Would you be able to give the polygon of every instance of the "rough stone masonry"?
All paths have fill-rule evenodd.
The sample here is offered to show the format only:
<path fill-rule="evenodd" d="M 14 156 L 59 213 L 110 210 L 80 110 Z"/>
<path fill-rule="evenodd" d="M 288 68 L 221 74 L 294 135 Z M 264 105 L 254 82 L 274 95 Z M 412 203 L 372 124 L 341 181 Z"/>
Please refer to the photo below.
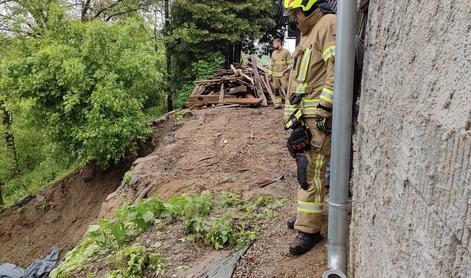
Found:
<path fill-rule="evenodd" d="M 420 278 L 471 277 L 471 63 L 471 0 L 398 0 L 394 1 L 371 0 L 369 8 L 368 33 L 358 128 L 354 136 L 353 207 L 350 243 L 350 277 L 362 278 L 377 277 L 407 277 Z"/>

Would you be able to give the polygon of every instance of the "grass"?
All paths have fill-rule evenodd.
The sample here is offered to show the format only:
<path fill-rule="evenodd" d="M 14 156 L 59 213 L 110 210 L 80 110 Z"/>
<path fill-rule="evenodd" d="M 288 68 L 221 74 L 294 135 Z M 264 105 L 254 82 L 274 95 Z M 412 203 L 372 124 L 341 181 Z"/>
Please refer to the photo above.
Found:
<path fill-rule="evenodd" d="M 4 207 L 7 208 L 30 195 L 35 195 L 41 192 L 45 188 L 69 176 L 83 166 L 81 165 L 77 165 L 67 169 L 62 169 L 59 167 L 54 168 L 46 167 L 48 168 L 39 167 L 28 173 L 14 179 L 8 181 L 3 187 L 4 197 Z M 26 187 L 27 191 L 23 188 Z"/>

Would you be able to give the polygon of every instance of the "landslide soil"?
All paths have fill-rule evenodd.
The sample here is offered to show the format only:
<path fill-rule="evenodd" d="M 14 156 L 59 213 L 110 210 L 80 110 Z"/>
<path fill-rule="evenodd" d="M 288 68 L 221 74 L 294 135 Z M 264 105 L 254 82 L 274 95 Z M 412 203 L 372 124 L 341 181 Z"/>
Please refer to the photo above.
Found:
<path fill-rule="evenodd" d="M 296 233 L 286 228 L 286 219 L 295 212 L 295 201 L 297 185 L 295 174 L 295 163 L 289 155 L 285 146 L 288 133 L 283 130 L 284 122 L 281 111 L 272 108 L 256 109 L 230 108 L 232 109 L 209 109 L 190 112 L 180 121 L 174 124 L 173 131 L 164 136 L 162 144 L 150 156 L 136 160 L 131 184 L 135 189 L 134 197 L 147 188 L 150 196 L 156 196 L 163 199 L 186 192 L 200 192 L 209 189 L 217 195 L 222 192 L 240 193 L 245 201 L 260 195 L 288 198 L 286 205 L 280 209 L 274 219 L 262 221 L 258 238 L 240 262 L 234 277 L 320 277 L 326 269 L 326 255 L 325 240 L 302 257 L 289 256 L 288 247 Z M 206 265 L 227 256 L 230 250 L 213 251 L 209 248 L 185 241 L 185 235 L 181 225 L 176 224 L 153 231 L 141 237 L 140 242 L 145 245 L 158 241 L 163 245 L 157 251 L 168 257 L 168 265 L 166 277 L 202 277 Z M 259 185 L 276 179 L 283 175 L 284 179 L 262 188 Z"/>
<path fill-rule="evenodd" d="M 146 142 L 136 142 L 137 151 L 127 152 L 120 162 L 106 170 L 102 170 L 90 164 L 64 178 L 53 183 L 47 187 L 30 201 L 21 207 L 13 206 L 0 212 L 0 263 L 5 262 L 12 263 L 24 267 L 45 256 L 50 248 L 54 246 L 61 248 L 61 258 L 65 255 L 67 251 L 71 250 L 82 237 L 89 225 L 95 222 L 108 195 L 116 190 L 121 183 L 124 173 L 129 169 L 136 157 L 146 155 L 152 151 L 154 146 L 158 144 L 167 122 L 161 127 L 154 127 L 154 137 Z"/>
<path fill-rule="evenodd" d="M 130 185 L 113 192 L 123 175 L 103 177 L 102 183 L 109 183 L 109 187 L 84 185 L 75 189 L 66 187 L 68 191 L 86 192 L 90 191 L 96 193 L 86 198 L 68 200 L 69 210 L 58 210 L 55 214 L 60 219 L 55 221 L 43 216 L 42 212 L 32 209 L 30 222 L 44 222 L 43 227 L 52 226 L 52 229 L 35 232 L 35 225 L 24 225 L 19 222 L 13 210 L 2 213 L 0 223 L 0 260 L 25 263 L 32 257 L 42 256 L 51 245 L 73 246 L 97 215 L 110 217 L 114 208 L 119 207 L 124 200 L 132 202 L 139 196 L 155 196 L 162 199 L 187 192 L 200 192 L 210 189 L 216 196 L 223 192 L 240 193 L 245 201 L 260 195 L 268 195 L 287 198 L 285 206 L 278 210 L 274 218 L 261 221 L 257 239 L 238 264 L 234 277 L 320 277 L 326 268 L 325 240 L 302 257 L 289 256 L 288 247 L 296 233 L 286 228 L 286 219 L 295 212 L 295 198 L 297 186 L 294 162 L 287 152 L 285 144 L 288 135 L 283 129 L 282 112 L 272 108 L 254 109 L 232 108 L 217 108 L 189 112 L 166 129 L 159 139 L 160 143 L 151 154 L 134 162 Z M 231 250 L 214 251 L 208 247 L 187 241 L 181 224 L 172 223 L 164 227 L 157 227 L 139 237 L 136 242 L 150 247 L 159 241 L 161 245 L 157 251 L 168 258 L 166 277 L 202 277 L 206 266 L 230 254 Z M 106 273 L 104 260 L 100 260 L 89 266 L 81 273 L 75 273 L 76 278 L 92 270 L 99 277 Z M 33 256 L 27 256 L 27 249 L 36 249 L 40 244 L 42 248 Z M 278 178 L 283 175 L 284 179 L 261 188 L 260 185 Z M 51 191 L 60 193 L 60 184 Z M 21 244 L 27 239 L 31 240 L 28 245 Z M 41 244 L 43 239 L 48 239 L 47 244 Z M 89 215 L 82 220 L 81 215 Z"/>
<path fill-rule="evenodd" d="M 89 166 L 50 186 L 44 190 L 34 199 L 24 206 L 20 208 L 14 206 L 0 213 L 0 262 L 7 262 L 16 264 L 23 267 L 44 256 L 52 246 L 60 247 L 64 253 L 72 248 L 81 238 L 90 223 L 95 220 L 100 211 L 101 205 L 109 194 L 114 191 L 121 182 L 121 178 L 125 171 L 125 165 L 118 165 L 107 171 L 99 171 L 92 180 L 88 178 L 93 169 Z"/>

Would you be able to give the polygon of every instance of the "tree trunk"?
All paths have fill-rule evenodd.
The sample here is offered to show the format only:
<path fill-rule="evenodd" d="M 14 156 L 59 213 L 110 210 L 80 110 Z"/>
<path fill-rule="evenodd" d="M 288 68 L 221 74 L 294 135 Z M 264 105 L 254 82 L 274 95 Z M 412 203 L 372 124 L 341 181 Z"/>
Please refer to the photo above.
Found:
<path fill-rule="evenodd" d="M 169 43 L 165 41 L 166 53 L 166 61 L 167 79 L 167 83 L 171 74 L 171 53 L 169 47 Z M 165 20 L 165 29 L 168 33 L 169 30 L 170 24 L 170 13 L 169 0 L 164 0 Z M 167 85 L 167 111 L 169 112 L 173 110 L 173 91 L 171 87 Z"/>
<path fill-rule="evenodd" d="M 87 21 L 89 20 L 88 13 L 90 8 L 91 0 L 85 0 L 87 1 L 83 2 L 81 10 L 81 20 L 83 21 Z"/>
<path fill-rule="evenodd" d="M 16 147 L 13 130 L 12 127 L 12 117 L 11 113 L 7 109 L 3 100 L 0 100 L 0 111 L 3 115 L 2 120 L 3 118 L 2 122 L 5 128 L 5 131 L 4 136 L 8 150 L 11 152 L 13 159 L 12 176 L 15 177 L 19 176 L 21 173 L 19 165 Z"/>
<path fill-rule="evenodd" d="M 240 42 L 236 44 L 234 48 L 234 62 L 236 63 L 240 63 L 241 61 L 241 56 L 242 46 L 242 42 L 241 44 Z"/>

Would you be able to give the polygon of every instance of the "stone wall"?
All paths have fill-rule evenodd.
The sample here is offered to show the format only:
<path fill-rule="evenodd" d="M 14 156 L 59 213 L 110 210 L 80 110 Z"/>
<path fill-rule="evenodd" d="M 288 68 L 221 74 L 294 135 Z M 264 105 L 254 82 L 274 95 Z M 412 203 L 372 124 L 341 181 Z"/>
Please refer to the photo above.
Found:
<path fill-rule="evenodd" d="M 471 42 L 471 0 L 402 0 L 390 1 L 370 0 L 367 42 L 358 128 L 354 137 L 353 210 L 350 241 L 350 275 L 357 278 L 384 277 L 471 277 Z"/>

